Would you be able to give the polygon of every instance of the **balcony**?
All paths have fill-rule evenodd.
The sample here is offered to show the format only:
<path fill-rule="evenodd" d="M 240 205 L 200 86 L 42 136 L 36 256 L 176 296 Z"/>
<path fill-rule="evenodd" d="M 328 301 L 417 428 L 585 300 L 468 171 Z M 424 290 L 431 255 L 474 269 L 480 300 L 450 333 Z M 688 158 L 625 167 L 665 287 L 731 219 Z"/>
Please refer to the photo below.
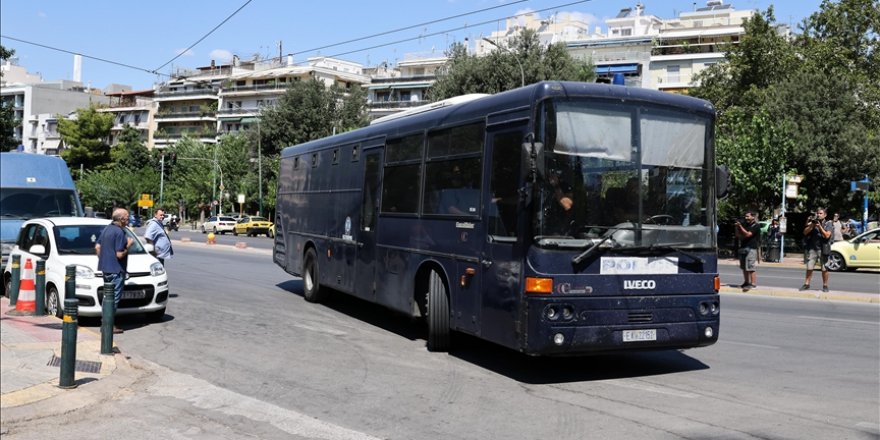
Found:
<path fill-rule="evenodd" d="M 369 107 L 372 109 L 396 109 L 416 107 L 428 104 L 432 101 L 424 100 L 411 101 L 379 101 L 370 103 Z"/>
<path fill-rule="evenodd" d="M 174 119 L 179 120 L 189 120 L 193 119 L 202 120 L 216 120 L 216 113 L 212 111 L 199 111 L 177 112 L 169 111 L 171 112 L 160 112 L 155 117 L 157 121 L 165 121 Z"/>
<path fill-rule="evenodd" d="M 157 91 L 154 95 L 158 98 L 174 98 L 179 97 L 202 96 L 211 96 L 216 97 L 219 89 L 209 89 L 185 90 L 175 91 L 171 91 L 167 90 L 163 91 Z"/>

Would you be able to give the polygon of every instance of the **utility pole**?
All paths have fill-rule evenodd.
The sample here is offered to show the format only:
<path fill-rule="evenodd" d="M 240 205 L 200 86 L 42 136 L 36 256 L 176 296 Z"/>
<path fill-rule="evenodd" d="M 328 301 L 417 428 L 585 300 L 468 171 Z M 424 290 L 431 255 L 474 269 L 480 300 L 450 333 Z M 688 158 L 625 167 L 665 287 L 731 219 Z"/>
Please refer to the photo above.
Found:
<path fill-rule="evenodd" d="M 163 207 L 164 179 L 164 167 L 165 163 L 164 159 L 166 155 L 162 154 L 160 160 L 160 190 L 159 207 Z"/>

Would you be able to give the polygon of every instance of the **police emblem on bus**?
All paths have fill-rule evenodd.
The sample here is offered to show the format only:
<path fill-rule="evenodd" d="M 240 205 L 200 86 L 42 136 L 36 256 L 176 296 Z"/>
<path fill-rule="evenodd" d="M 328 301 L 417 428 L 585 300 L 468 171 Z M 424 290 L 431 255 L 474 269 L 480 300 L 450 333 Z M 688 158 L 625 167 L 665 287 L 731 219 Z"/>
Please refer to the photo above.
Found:
<path fill-rule="evenodd" d="M 623 288 L 628 290 L 641 289 L 656 289 L 656 282 L 653 280 L 624 280 Z"/>

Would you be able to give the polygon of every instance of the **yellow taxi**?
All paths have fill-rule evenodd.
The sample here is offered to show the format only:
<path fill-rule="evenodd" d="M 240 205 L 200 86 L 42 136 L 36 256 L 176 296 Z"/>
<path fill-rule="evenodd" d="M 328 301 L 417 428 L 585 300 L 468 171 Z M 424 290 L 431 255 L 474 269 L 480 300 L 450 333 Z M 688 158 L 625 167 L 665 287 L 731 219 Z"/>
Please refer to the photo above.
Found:
<path fill-rule="evenodd" d="M 233 235 L 245 234 L 248 236 L 254 236 L 263 234 L 269 237 L 271 223 L 268 219 L 258 216 L 243 216 L 238 220 L 233 229 Z"/>

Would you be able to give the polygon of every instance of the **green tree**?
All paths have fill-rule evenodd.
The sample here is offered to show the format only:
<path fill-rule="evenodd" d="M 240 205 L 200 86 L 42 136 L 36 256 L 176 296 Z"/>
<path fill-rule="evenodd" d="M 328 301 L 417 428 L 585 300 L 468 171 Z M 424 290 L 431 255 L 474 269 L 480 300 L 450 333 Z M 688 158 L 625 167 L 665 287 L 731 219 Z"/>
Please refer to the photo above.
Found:
<path fill-rule="evenodd" d="M 293 82 L 274 108 L 264 110 L 261 120 L 261 133 L 263 154 L 270 156 L 278 154 L 285 147 L 321 138 L 353 129 L 365 126 L 367 122 L 365 91 L 356 86 L 347 91 L 335 85 L 327 87 L 318 79 L 311 79 L 307 81 Z"/>
<path fill-rule="evenodd" d="M 146 167 L 155 168 L 156 162 L 142 141 L 138 130 L 126 124 L 119 136 L 117 144 L 111 147 L 110 152 L 110 156 L 112 163 L 116 166 L 134 170 Z"/>
<path fill-rule="evenodd" d="M 690 94 L 713 101 L 718 111 L 717 138 L 718 162 L 730 166 L 735 177 L 734 194 L 723 208 L 739 211 L 758 207 L 766 212 L 774 207 L 773 197 L 778 198 L 782 172 L 786 171 L 806 175 L 806 180 L 801 185 L 805 210 L 825 205 L 832 211 L 856 212 L 859 202 L 849 190 L 849 181 L 860 179 L 867 173 L 873 180 L 880 178 L 878 131 L 880 126 L 878 85 L 877 30 L 880 14 L 877 0 L 842 0 L 838 2 L 825 1 L 802 25 L 803 33 L 794 39 L 783 38 L 776 30 L 772 9 L 755 15 L 745 22 L 745 34 L 739 44 L 729 45 L 724 62 L 716 64 L 698 75 Z M 767 155 L 778 150 L 786 152 L 783 157 Z M 755 184 L 762 179 L 774 184 Z M 777 169 L 777 176 L 770 176 L 772 169 Z M 764 162 L 756 169 L 755 162 Z"/>
<path fill-rule="evenodd" d="M 18 125 L 14 117 L 13 103 L 3 99 L 0 102 L 0 151 L 10 151 L 15 149 L 19 142 L 14 138 L 15 127 Z M 11 58 L 15 52 L 13 49 L 8 49 L 0 45 L 0 60 L 5 60 Z"/>
<path fill-rule="evenodd" d="M 101 168 L 110 161 L 109 147 L 107 143 L 113 123 L 114 116 L 110 113 L 97 112 L 97 106 L 93 104 L 86 108 L 76 109 L 76 119 L 69 119 L 59 116 L 59 132 L 66 147 L 60 154 L 67 162 L 70 167 L 77 168 L 82 164 L 87 169 L 94 169 Z"/>
<path fill-rule="evenodd" d="M 591 81 L 595 79 L 592 63 L 572 58 L 562 43 L 546 46 L 541 44 L 535 31 L 527 29 L 511 39 L 510 49 L 497 49 L 484 56 L 477 56 L 469 53 L 466 46 L 461 43 L 454 43 L 447 52 L 448 62 L 438 73 L 437 80 L 429 91 L 429 99 L 435 101 L 466 94 L 477 93 L 485 93 L 492 94 L 519 87 L 524 83 L 529 84 L 545 80 Z"/>

